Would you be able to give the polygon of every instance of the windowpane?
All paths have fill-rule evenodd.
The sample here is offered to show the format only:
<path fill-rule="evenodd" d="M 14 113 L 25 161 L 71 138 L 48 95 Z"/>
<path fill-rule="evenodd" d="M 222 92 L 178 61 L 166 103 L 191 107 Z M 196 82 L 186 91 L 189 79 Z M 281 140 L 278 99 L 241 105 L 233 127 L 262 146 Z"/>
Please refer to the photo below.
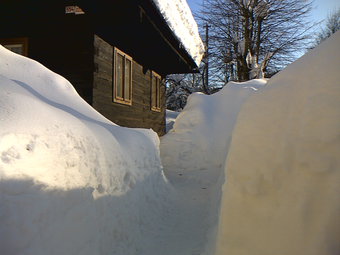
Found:
<path fill-rule="evenodd" d="M 6 45 L 7 44 L 3 45 L 4 47 L 13 52 L 21 55 L 24 55 L 24 45 L 22 44 L 8 44 Z"/>
<path fill-rule="evenodd" d="M 160 76 L 153 72 L 152 71 L 151 80 L 151 110 L 159 112 L 161 111 L 161 107 L 160 92 L 161 81 Z"/>
<path fill-rule="evenodd" d="M 157 95 L 156 93 L 157 97 L 157 108 L 160 108 L 160 80 L 158 79 L 156 79 L 157 87 Z"/>
<path fill-rule="evenodd" d="M 131 81 L 132 83 L 131 78 L 132 64 L 130 60 L 128 59 L 126 59 L 125 66 L 125 80 L 124 95 L 124 99 L 129 100 L 131 100 Z"/>
<path fill-rule="evenodd" d="M 1 39 L 0 37 L 0 44 L 2 45 L 9 50 L 13 52 L 21 55 L 26 56 L 28 55 L 28 38 L 24 37 L 17 37 L 15 38 L 5 38 Z"/>
<path fill-rule="evenodd" d="M 124 78 L 123 74 L 124 60 L 124 56 L 117 54 L 116 57 L 117 57 L 116 66 L 116 96 L 120 98 L 123 98 L 123 94 Z"/>
<path fill-rule="evenodd" d="M 152 107 L 157 107 L 157 80 L 155 76 L 153 74 L 152 77 L 152 84 L 151 99 L 151 103 Z"/>
<path fill-rule="evenodd" d="M 132 58 L 123 52 L 116 48 L 114 49 L 115 59 L 115 64 L 114 68 L 115 70 L 114 89 L 114 96 L 113 100 L 114 102 L 128 105 L 132 105 Z"/>

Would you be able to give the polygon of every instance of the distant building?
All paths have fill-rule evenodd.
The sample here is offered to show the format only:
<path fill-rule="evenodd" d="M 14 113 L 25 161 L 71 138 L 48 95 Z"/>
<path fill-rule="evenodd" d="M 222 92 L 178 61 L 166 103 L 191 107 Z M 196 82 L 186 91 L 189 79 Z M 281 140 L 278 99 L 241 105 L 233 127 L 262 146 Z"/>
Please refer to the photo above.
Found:
<path fill-rule="evenodd" d="M 161 136 L 165 131 L 165 87 L 162 80 L 165 75 L 173 73 L 188 73 L 197 71 L 197 59 L 183 45 L 182 41 L 174 32 L 174 28 L 170 28 L 169 23 L 161 12 L 156 0 L 72 0 L 68 1 L 52 0 L 0 0 L 0 43 L 8 49 L 36 60 L 52 70 L 68 79 L 84 99 L 103 115 L 119 125 L 131 127 L 151 128 Z"/>

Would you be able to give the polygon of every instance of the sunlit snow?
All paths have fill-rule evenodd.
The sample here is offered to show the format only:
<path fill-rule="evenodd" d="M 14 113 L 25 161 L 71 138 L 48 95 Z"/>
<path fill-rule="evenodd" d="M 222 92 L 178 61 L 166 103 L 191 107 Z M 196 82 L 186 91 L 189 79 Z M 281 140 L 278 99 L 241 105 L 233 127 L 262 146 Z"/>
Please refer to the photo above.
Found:
<path fill-rule="evenodd" d="M 82 99 L 68 81 L 34 61 L 10 52 L 0 45 L 0 254 L 43 254 L 190 255 L 271 255 L 279 253 L 293 255 L 337 255 L 340 250 L 338 239 L 340 232 L 339 220 L 340 168 L 340 89 L 339 84 L 340 32 L 268 81 L 264 79 L 254 80 L 244 83 L 230 83 L 218 93 L 208 96 L 198 93 L 191 95 L 185 108 L 178 116 L 170 132 L 160 139 L 152 130 L 123 128 L 114 124 L 98 113 Z"/>

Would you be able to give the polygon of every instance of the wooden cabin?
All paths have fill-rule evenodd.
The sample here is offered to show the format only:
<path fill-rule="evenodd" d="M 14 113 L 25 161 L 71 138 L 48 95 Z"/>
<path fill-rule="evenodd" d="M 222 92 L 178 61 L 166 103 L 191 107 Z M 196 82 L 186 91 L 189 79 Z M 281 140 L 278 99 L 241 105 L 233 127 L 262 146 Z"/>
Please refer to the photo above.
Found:
<path fill-rule="evenodd" d="M 152 0 L 11 0 L 0 0 L 0 44 L 15 52 L 36 60 L 52 70 L 68 79 L 74 86 L 80 95 L 99 112 L 118 125 L 130 127 L 151 128 L 162 136 L 165 131 L 165 86 L 161 81 L 167 74 L 196 72 L 197 65 L 174 34 Z"/>

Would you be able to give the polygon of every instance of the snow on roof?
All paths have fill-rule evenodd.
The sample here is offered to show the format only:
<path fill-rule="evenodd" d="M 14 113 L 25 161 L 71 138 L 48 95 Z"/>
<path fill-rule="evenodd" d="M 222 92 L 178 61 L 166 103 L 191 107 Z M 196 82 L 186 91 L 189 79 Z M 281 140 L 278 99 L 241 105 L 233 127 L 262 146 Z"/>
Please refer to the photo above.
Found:
<path fill-rule="evenodd" d="M 186 0 L 152 0 L 155 4 L 166 21 L 168 25 L 175 35 L 198 66 L 199 66 L 205 51 L 204 45 L 200 37 L 197 24 L 187 3 Z"/>

